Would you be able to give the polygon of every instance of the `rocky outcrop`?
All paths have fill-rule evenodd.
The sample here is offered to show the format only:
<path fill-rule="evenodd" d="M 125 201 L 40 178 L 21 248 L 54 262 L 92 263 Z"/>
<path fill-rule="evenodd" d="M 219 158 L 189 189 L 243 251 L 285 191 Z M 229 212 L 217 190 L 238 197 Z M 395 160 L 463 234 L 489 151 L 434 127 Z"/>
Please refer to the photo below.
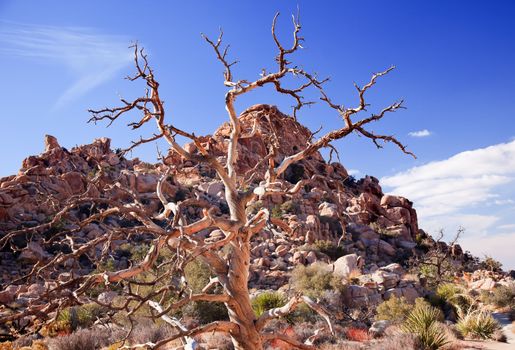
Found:
<path fill-rule="evenodd" d="M 405 198 L 384 194 L 378 180 L 370 175 L 356 181 L 349 177 L 344 165 L 326 162 L 318 152 L 291 166 L 277 185 L 296 183 L 304 178 L 312 181 L 294 195 L 288 197 L 279 192 L 265 199 L 252 201 L 247 209 L 251 212 L 266 206 L 272 213 L 270 224 L 252 241 L 252 251 L 250 285 L 257 288 L 277 289 L 287 283 L 293 267 L 300 264 L 310 264 L 320 261 L 334 264 L 334 272 L 342 278 L 363 271 L 369 280 L 363 280 L 363 285 L 349 288 L 352 299 L 366 298 L 378 301 L 392 294 L 400 294 L 412 299 L 419 292 L 418 287 L 404 281 L 391 264 L 411 255 L 418 249 L 414 238 L 419 232 L 416 212 L 411 202 Z M 159 165 L 148 164 L 135 159 L 127 159 L 119 152 L 111 150 L 110 140 L 106 138 L 97 139 L 91 144 L 67 149 L 61 146 L 55 137 L 47 135 L 44 141 L 44 153 L 24 159 L 18 174 L 0 179 L 0 237 L 11 231 L 48 222 L 69 199 L 75 196 L 97 197 L 123 200 L 128 192 L 134 195 L 152 211 L 157 212 L 161 205 L 155 193 L 157 182 L 164 169 Z M 282 113 L 275 106 L 255 105 L 241 114 L 243 136 L 239 144 L 238 170 L 251 178 L 251 185 L 263 180 L 267 165 L 259 163 L 268 153 L 265 140 L 270 139 L 280 140 L 274 159 L 275 164 L 304 147 L 312 136 L 311 132 L 292 118 Z M 194 196 L 212 203 L 223 212 L 225 204 L 223 185 L 209 165 L 188 161 L 175 154 L 168 154 L 165 164 L 172 164 L 178 173 L 163 184 L 164 195 L 173 200 L 180 201 Z M 45 246 L 39 240 L 50 232 L 40 232 L 41 237 L 35 236 L 29 244 L 24 235 L 12 242 L 19 248 L 28 247 L 23 253 L 5 247 L 0 253 L 0 274 L 6 282 L 26 272 L 37 262 L 53 258 L 59 249 Z M 231 126 L 225 123 L 211 135 L 200 138 L 201 146 L 223 163 Z M 99 237 L 112 227 L 126 225 L 122 218 L 114 218 L 100 226 L 93 223 L 82 228 L 77 234 L 80 239 L 89 240 Z M 72 210 L 69 217 L 51 230 L 63 230 L 88 217 L 95 208 L 90 204 Z M 338 258 L 320 247 L 324 245 L 343 250 L 345 256 Z M 114 262 L 120 266 L 128 266 L 127 258 L 123 254 Z M 187 215 L 197 219 L 201 213 L 195 208 L 188 208 Z M 214 240 L 224 235 L 218 231 L 202 233 Z M 187 144 L 186 149 L 195 155 L 198 151 L 196 144 Z M 86 273 L 90 267 L 84 263 L 79 271 Z M 74 261 L 65 263 L 68 272 Z M 129 242 L 122 240 L 117 245 Z"/>

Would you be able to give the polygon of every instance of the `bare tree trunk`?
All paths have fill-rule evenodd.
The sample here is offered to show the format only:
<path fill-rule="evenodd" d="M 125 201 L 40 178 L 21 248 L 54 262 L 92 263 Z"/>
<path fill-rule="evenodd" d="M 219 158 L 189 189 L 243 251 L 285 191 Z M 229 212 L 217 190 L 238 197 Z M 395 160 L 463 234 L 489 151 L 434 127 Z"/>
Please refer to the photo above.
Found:
<path fill-rule="evenodd" d="M 248 284 L 250 257 L 250 245 L 248 240 L 239 238 L 231 242 L 230 246 L 231 250 L 228 257 L 229 263 L 229 269 L 226 290 L 227 294 L 232 298 L 226 303 L 230 320 L 239 326 L 240 331 L 237 337 L 232 337 L 233 344 L 236 350 L 263 350 L 263 342 L 260 332 L 256 327 L 256 320 L 254 312 L 252 308 L 248 288 Z"/>

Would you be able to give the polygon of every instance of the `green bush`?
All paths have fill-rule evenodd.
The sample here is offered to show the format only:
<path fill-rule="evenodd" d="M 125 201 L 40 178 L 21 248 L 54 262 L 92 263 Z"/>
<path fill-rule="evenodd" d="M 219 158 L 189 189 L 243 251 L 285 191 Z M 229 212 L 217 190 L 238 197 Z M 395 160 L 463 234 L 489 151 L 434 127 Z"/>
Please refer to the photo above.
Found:
<path fill-rule="evenodd" d="M 299 212 L 300 208 L 299 203 L 291 200 L 287 200 L 289 201 L 286 201 L 280 205 L 280 210 L 281 208 L 282 212 L 289 214 L 296 214 Z"/>
<path fill-rule="evenodd" d="M 490 293 L 486 292 L 482 299 L 485 303 L 494 305 L 499 308 L 503 308 L 508 307 L 511 309 L 515 309 L 515 282 L 507 286 L 500 286 L 496 288 Z"/>
<path fill-rule="evenodd" d="M 500 327 L 499 323 L 495 320 L 489 312 L 482 310 L 474 310 L 467 313 L 460 318 L 456 326 L 459 332 L 465 337 L 483 339 L 490 339 L 493 335 Z"/>
<path fill-rule="evenodd" d="M 433 350 L 440 349 L 448 343 L 445 332 L 439 324 L 438 321 L 442 316 L 441 311 L 429 305 L 425 302 L 420 301 L 415 306 L 406 319 L 402 327 L 405 332 L 415 334 L 419 339 L 424 348 L 424 349 Z"/>
<path fill-rule="evenodd" d="M 192 317 L 202 324 L 207 324 L 216 321 L 224 320 L 228 320 L 228 314 L 226 306 L 220 302 L 211 302 L 197 301 L 199 302 L 194 302 L 186 306 L 182 309 L 182 315 Z"/>
<path fill-rule="evenodd" d="M 96 320 L 104 315 L 106 310 L 105 308 L 95 303 L 78 306 L 70 307 L 61 311 L 55 321 L 50 327 L 50 333 L 69 333 L 80 328 L 86 328 L 92 325 Z"/>
<path fill-rule="evenodd" d="M 458 285 L 451 283 L 443 283 L 438 286 L 436 290 L 436 296 L 446 303 L 450 305 L 458 312 L 463 312 L 469 309 L 474 302 L 471 297 L 467 295 L 466 290 L 462 287 Z"/>
<path fill-rule="evenodd" d="M 219 302 L 204 302 L 200 301 L 198 302 L 194 302 L 184 307 L 182 311 L 184 315 L 190 316 L 198 320 L 201 324 L 205 324 L 219 320 L 227 320 L 228 318 L 227 310 L 224 304 Z M 196 259 L 186 265 L 184 272 L 188 285 L 191 289 L 193 293 L 200 293 L 210 280 L 211 274 L 210 267 L 199 259 Z"/>
<path fill-rule="evenodd" d="M 331 258 L 331 260 L 335 260 L 344 255 L 345 255 L 345 251 L 343 247 L 335 245 L 332 241 L 326 240 L 316 240 L 313 245 L 313 248 L 318 251 L 324 254 L 325 254 Z"/>
<path fill-rule="evenodd" d="M 293 270 L 291 278 L 291 286 L 297 291 L 311 297 L 319 297 L 327 290 L 337 290 L 343 288 L 341 281 L 337 277 L 333 276 L 332 272 L 328 269 L 326 264 L 318 262 L 309 266 L 299 265 Z"/>
<path fill-rule="evenodd" d="M 490 271 L 500 271 L 502 267 L 502 265 L 500 262 L 489 256 L 485 256 L 485 258 L 481 263 L 482 267 Z"/>
<path fill-rule="evenodd" d="M 187 264 L 184 270 L 184 274 L 189 286 L 194 293 L 199 293 L 209 282 L 211 276 L 211 272 L 210 267 L 199 259 L 195 259 Z"/>
<path fill-rule="evenodd" d="M 404 297 L 398 297 L 394 295 L 387 300 L 378 305 L 376 312 L 376 320 L 387 320 L 392 322 L 398 324 L 402 323 L 406 319 L 413 308 L 413 305 L 409 304 Z"/>
<path fill-rule="evenodd" d="M 265 292 L 258 295 L 252 299 L 252 307 L 256 316 L 257 317 L 261 316 L 265 311 L 278 307 L 282 307 L 286 304 L 286 300 L 284 296 L 277 292 Z"/>
<path fill-rule="evenodd" d="M 246 213 L 247 215 L 256 214 L 262 207 L 263 209 L 263 202 L 260 200 L 258 200 L 248 205 L 246 209 Z"/>

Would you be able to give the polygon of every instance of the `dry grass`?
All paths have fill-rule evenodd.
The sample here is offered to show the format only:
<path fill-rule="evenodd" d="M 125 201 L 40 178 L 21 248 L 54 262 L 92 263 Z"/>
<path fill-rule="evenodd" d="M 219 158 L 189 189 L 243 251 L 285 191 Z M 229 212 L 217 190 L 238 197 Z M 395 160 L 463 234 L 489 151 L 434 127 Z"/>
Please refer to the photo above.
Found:
<path fill-rule="evenodd" d="M 371 345 L 367 349 L 374 350 L 417 350 L 422 348 L 416 336 L 396 331 L 397 332 L 392 332 L 387 336 L 382 338 L 380 342 Z"/>
<path fill-rule="evenodd" d="M 109 345 L 115 342 L 118 339 L 113 339 L 116 335 L 105 329 L 81 329 L 71 334 L 56 337 L 48 340 L 48 347 L 52 350 L 75 350 L 79 349 L 84 350 L 95 350 Z"/>

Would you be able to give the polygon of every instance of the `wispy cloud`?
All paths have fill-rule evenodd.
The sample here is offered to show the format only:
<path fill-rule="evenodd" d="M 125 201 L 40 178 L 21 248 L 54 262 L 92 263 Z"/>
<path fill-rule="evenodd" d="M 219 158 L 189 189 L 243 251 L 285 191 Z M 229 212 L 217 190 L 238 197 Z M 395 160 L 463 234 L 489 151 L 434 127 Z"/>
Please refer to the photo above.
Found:
<path fill-rule="evenodd" d="M 75 77 L 74 83 L 63 91 L 55 104 L 57 108 L 77 98 L 113 77 L 120 69 L 128 65 L 132 59 L 130 51 L 127 47 L 130 41 L 125 37 L 101 34 L 90 28 L 43 26 L 6 22 L 2 22 L 0 29 L 0 49 L 1 53 L 28 59 L 38 60 L 42 63 L 60 64 Z"/>
<path fill-rule="evenodd" d="M 409 132 L 408 135 L 412 137 L 416 137 L 420 138 L 423 137 L 427 137 L 431 135 L 432 134 L 429 130 L 425 129 L 417 131 Z"/>

